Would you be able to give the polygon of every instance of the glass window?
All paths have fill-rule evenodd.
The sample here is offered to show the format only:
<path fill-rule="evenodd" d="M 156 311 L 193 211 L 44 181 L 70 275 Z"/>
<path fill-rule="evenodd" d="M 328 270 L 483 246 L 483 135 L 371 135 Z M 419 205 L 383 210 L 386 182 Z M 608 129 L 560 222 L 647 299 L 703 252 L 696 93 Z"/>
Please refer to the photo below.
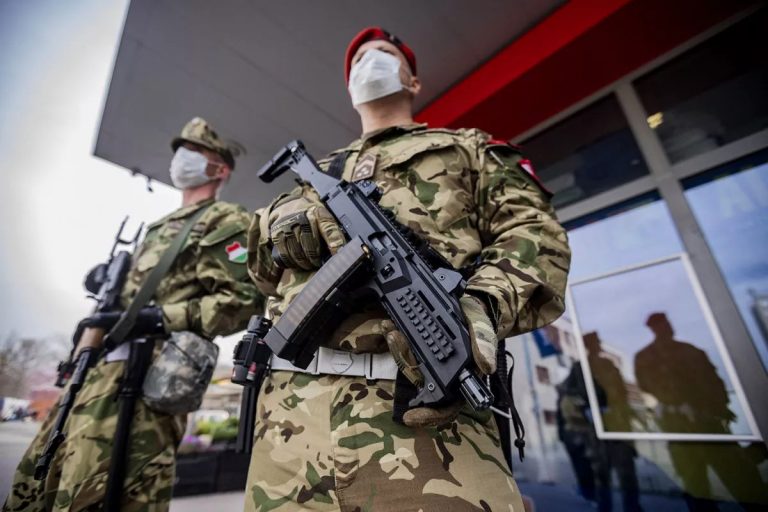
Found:
<path fill-rule="evenodd" d="M 585 199 L 648 174 L 648 170 L 615 97 L 611 95 L 600 100 L 545 131 L 523 142 L 524 152 L 536 167 L 537 173 L 547 187 L 554 193 L 553 204 L 560 207 Z"/>
<path fill-rule="evenodd" d="M 760 354 L 764 364 L 768 369 L 768 150 L 759 153 L 684 181 L 687 198 Z"/>
<path fill-rule="evenodd" d="M 569 279 L 574 280 L 589 277 L 683 252 L 683 248 L 667 208 L 655 192 L 626 202 L 606 210 L 572 221 L 566 225 L 569 231 L 569 241 L 572 251 L 572 261 Z"/>
<path fill-rule="evenodd" d="M 530 498 L 537 510 L 665 511 L 690 510 L 740 510 L 737 502 L 747 510 L 764 510 L 768 502 L 768 478 L 761 468 L 768 459 L 768 452 L 762 442 L 744 446 L 736 442 L 706 442 L 646 440 L 604 440 L 597 436 L 593 411 L 589 403 L 584 372 L 576 348 L 563 343 L 558 354 L 534 335 L 522 335 L 506 345 L 514 357 L 514 387 L 516 404 L 526 428 L 526 456 L 522 464 L 515 460 L 514 472 L 522 493 Z M 701 347 L 711 347 L 705 333 L 694 338 L 698 327 L 692 326 L 689 318 L 679 317 L 674 303 L 667 311 L 677 338 L 719 361 L 719 355 Z M 644 407 L 650 394 L 636 385 L 626 385 L 626 402 L 635 405 L 643 404 L 637 412 L 645 421 L 662 422 L 664 407 Z M 635 332 L 620 336 L 620 347 L 610 347 L 606 330 L 601 358 L 608 365 L 628 371 L 627 365 L 634 367 L 631 358 L 622 352 L 622 343 L 630 342 Z M 614 391 L 602 371 L 599 378 L 610 391 L 609 398 L 603 397 L 603 409 L 599 412 L 605 421 L 621 421 L 621 415 L 609 411 L 608 407 L 614 403 Z M 560 340 L 574 336 L 574 327 L 565 315 L 552 324 Z M 656 337 L 641 317 L 640 326 L 628 326 L 636 331 L 645 329 L 645 338 L 637 337 L 637 345 L 641 348 Z M 548 368 L 551 384 L 543 384 L 536 379 L 541 367 Z M 719 375 L 721 364 L 711 360 Z M 640 420 L 633 417 L 629 420 L 641 426 Z M 667 303 L 660 303 L 659 308 L 666 308 Z M 663 392 L 652 390 L 663 397 Z"/>
<path fill-rule="evenodd" d="M 646 432 L 753 435 L 744 413 L 744 405 L 725 366 L 722 346 L 718 345 L 691 283 L 691 275 L 681 259 L 675 259 L 572 285 L 571 290 L 593 384 L 594 401 L 598 406 L 605 432 Z"/>
<path fill-rule="evenodd" d="M 768 128 L 768 60 L 765 55 L 765 39 L 768 28 L 768 10 L 764 9 L 636 81 L 635 86 L 648 115 L 648 123 L 655 131 L 672 163 L 700 154 L 764 129 Z"/>
<path fill-rule="evenodd" d="M 545 367 L 541 366 L 537 366 L 536 369 L 538 380 L 540 383 L 545 384 L 550 384 L 549 373 L 548 369 Z"/>
<path fill-rule="evenodd" d="M 550 326 L 517 338 L 506 346 L 513 356 L 515 401 L 526 427 L 526 459 L 514 469 L 521 489 L 541 510 L 718 510 L 735 510 L 734 500 L 750 511 L 768 505 L 768 482 L 760 467 L 768 458 L 764 443 L 754 443 L 746 447 L 737 442 L 643 439 L 652 435 L 708 433 L 721 435 L 752 434 L 743 402 L 726 364 L 726 353 L 709 327 L 682 256 L 684 250 L 664 202 L 655 194 L 648 194 L 567 224 L 573 256 L 569 310 Z M 598 436 L 598 416 L 605 433 Z"/>

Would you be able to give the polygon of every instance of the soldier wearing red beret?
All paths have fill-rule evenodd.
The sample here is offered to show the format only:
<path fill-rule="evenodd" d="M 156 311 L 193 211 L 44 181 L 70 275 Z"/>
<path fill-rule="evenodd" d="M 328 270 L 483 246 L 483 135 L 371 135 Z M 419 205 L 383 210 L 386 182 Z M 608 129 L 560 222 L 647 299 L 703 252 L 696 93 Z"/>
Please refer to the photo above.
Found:
<path fill-rule="evenodd" d="M 479 510 L 524 511 L 521 497 L 502 450 L 502 439 L 491 411 L 476 412 L 461 400 L 438 409 L 420 407 L 401 412 L 396 406 L 404 388 L 421 385 L 423 378 L 406 341 L 379 304 L 360 301 L 325 340 L 308 370 L 301 370 L 275 357 L 259 396 L 253 452 L 246 491 L 246 511 Z M 544 326 L 561 315 L 570 254 L 565 232 L 556 219 L 546 191 L 533 179 L 530 164 L 511 145 L 496 142 L 479 130 L 435 129 L 413 122 L 413 99 L 421 90 L 414 51 L 396 37 L 379 27 L 364 29 L 351 42 L 345 54 L 345 75 L 352 104 L 361 116 L 362 137 L 318 162 L 324 168 L 350 182 L 373 179 L 383 192 L 380 205 L 393 212 L 398 221 L 412 228 L 456 268 L 471 268 L 461 306 L 470 333 L 477 373 L 490 377 L 497 370 L 500 339 Z M 342 231 L 311 189 L 300 186 L 257 213 L 249 233 L 249 271 L 263 294 L 270 296 L 267 307 L 277 319 L 322 263 L 322 254 L 333 253 L 346 241 Z M 279 268 L 272 258 L 273 247 L 284 265 Z"/>

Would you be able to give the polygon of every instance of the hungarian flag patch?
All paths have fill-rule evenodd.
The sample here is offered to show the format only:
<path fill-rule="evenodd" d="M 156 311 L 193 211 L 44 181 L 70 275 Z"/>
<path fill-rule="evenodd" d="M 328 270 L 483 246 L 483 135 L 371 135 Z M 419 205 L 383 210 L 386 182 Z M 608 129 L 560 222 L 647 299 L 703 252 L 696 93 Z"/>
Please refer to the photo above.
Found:
<path fill-rule="evenodd" d="M 532 162 L 528 159 L 523 159 L 518 162 L 519 167 L 533 179 L 543 191 L 551 197 L 553 195 L 544 185 L 537 175 L 533 166 Z"/>
<path fill-rule="evenodd" d="M 242 264 L 246 263 L 247 259 L 247 252 L 245 248 L 236 240 L 235 242 L 225 247 L 229 261 Z"/>
<path fill-rule="evenodd" d="M 532 177 L 538 180 L 538 178 L 536 175 L 535 170 L 533 166 L 531 161 L 527 159 L 523 159 L 519 161 L 519 166 L 528 174 Z"/>

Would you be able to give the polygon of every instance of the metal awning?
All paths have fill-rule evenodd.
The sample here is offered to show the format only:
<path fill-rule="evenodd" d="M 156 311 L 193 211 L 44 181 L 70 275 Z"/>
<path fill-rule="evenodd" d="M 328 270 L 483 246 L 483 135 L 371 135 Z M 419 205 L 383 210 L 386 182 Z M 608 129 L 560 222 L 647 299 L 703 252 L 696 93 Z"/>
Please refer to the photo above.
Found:
<path fill-rule="evenodd" d="M 223 195 L 250 208 L 262 205 L 291 183 L 289 175 L 268 186 L 258 181 L 254 172 L 287 141 L 299 138 L 319 157 L 359 136 L 359 121 L 348 100 L 343 79 L 343 52 L 354 33 L 368 25 L 381 25 L 408 42 L 418 55 L 419 75 L 425 85 L 416 106 L 420 109 L 555 10 L 564 0 L 482 0 L 478 1 L 440 0 L 370 2 L 297 0 L 290 2 L 226 2 L 133 0 L 129 7 L 94 152 L 99 157 L 162 182 L 168 182 L 169 142 L 187 120 L 198 114 L 211 122 L 221 134 L 245 146 L 248 155 L 239 159 L 234 177 Z"/>

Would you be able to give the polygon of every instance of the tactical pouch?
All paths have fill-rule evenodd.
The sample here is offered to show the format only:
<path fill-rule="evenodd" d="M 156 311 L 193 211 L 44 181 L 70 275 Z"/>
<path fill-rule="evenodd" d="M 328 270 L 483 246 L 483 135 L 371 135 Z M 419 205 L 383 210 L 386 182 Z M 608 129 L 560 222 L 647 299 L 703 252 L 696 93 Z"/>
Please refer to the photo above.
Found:
<path fill-rule="evenodd" d="M 191 332 L 172 332 L 170 339 L 166 341 L 159 355 L 152 363 L 146 375 L 143 385 L 143 394 L 142 399 L 149 408 L 157 412 L 176 415 L 189 413 L 199 408 L 215 368 L 218 355 L 218 346 L 211 342 Z"/>

